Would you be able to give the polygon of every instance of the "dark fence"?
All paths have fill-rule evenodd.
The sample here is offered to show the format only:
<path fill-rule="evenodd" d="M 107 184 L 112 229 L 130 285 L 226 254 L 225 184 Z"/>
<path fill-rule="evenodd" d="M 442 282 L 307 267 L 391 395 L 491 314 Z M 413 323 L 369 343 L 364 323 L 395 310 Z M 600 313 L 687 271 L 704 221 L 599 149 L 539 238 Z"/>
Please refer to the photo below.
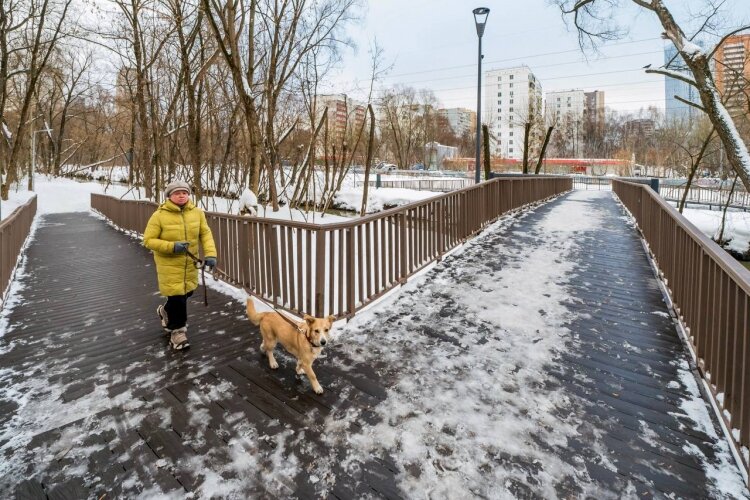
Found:
<path fill-rule="evenodd" d="M 634 183 L 648 185 L 657 193 L 660 191 L 660 184 L 658 178 L 642 177 L 616 177 L 572 175 L 574 189 L 587 190 L 606 190 L 611 189 L 612 181 L 617 180 L 626 181 Z"/>
<path fill-rule="evenodd" d="M 464 178 L 421 178 L 394 180 L 374 179 L 371 177 L 368 182 L 370 186 L 384 188 L 400 188 L 424 191 L 447 192 L 458 190 L 470 186 L 474 185 L 474 179 Z M 355 181 L 355 186 L 363 186 L 364 180 L 359 181 Z"/>
<path fill-rule="evenodd" d="M 570 190 L 570 178 L 541 176 L 513 179 L 499 179 L 350 221 L 326 225 L 206 212 L 218 249 L 218 273 L 223 280 L 240 287 L 277 307 L 299 314 L 305 312 L 321 316 L 351 317 L 358 310 L 393 288 L 479 231 L 504 213 Z M 119 200 L 113 197 L 91 194 L 91 206 L 121 228 L 141 233 L 156 206 L 153 202 Z"/>
<path fill-rule="evenodd" d="M 692 203 L 713 206 L 722 206 L 726 205 L 729 199 L 729 206 L 735 208 L 750 209 L 750 193 L 738 189 L 732 192 L 730 189 L 724 189 L 716 187 L 708 187 L 692 186 L 688 191 L 686 201 Z M 685 186 L 662 186 L 660 193 L 666 200 L 679 202 L 684 194 L 685 190 Z"/>
<path fill-rule="evenodd" d="M 37 210 L 37 198 L 35 194 L 29 201 L 14 210 L 12 214 L 0 222 L 0 293 L 0 304 L 4 303 L 8 287 L 15 271 L 19 255 L 28 235 Z"/>
<path fill-rule="evenodd" d="M 607 190 L 611 189 L 612 177 L 585 176 L 577 175 L 572 176 L 573 188 L 579 190 Z"/>
<path fill-rule="evenodd" d="M 738 429 L 735 438 L 741 446 L 750 447 L 750 272 L 700 231 L 658 195 L 643 185 L 615 181 L 612 186 L 614 191 L 636 220 L 659 268 L 662 273 L 676 311 L 684 325 L 697 359 L 698 368 L 710 387 L 716 402 L 729 429 Z M 747 458 L 743 456 L 747 468 Z"/>

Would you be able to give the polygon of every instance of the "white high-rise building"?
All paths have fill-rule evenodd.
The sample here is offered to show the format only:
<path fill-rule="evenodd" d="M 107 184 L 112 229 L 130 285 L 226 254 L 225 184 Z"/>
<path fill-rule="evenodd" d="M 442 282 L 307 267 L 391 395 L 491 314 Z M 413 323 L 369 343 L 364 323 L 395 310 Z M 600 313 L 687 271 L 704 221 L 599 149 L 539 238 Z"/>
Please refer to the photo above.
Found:
<path fill-rule="evenodd" d="M 481 121 L 489 126 L 491 135 L 491 147 L 493 153 L 502 157 L 519 159 L 523 158 L 524 140 L 524 127 L 527 122 L 540 124 L 542 115 L 542 90 L 541 85 L 528 66 L 523 65 L 518 67 L 490 70 L 485 73 L 485 96 L 484 115 Z"/>
<path fill-rule="evenodd" d="M 546 93 L 545 105 L 548 118 L 555 117 L 559 119 L 566 115 L 577 120 L 582 120 L 584 114 L 585 100 L 585 91 L 578 89 L 571 90 L 553 91 Z"/>
<path fill-rule="evenodd" d="M 563 134 L 568 144 L 569 153 L 577 157 L 581 156 L 582 146 L 582 139 L 585 128 L 584 118 L 585 102 L 585 92 L 580 89 L 567 90 L 547 92 L 545 100 L 545 113 L 548 124 L 555 126 L 559 133 Z"/>

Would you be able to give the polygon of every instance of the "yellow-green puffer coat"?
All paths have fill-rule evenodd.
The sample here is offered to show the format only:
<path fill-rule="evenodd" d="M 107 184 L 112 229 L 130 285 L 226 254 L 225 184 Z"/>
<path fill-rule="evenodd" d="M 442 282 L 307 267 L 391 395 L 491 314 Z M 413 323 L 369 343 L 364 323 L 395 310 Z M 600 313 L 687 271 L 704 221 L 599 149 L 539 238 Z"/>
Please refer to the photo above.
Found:
<path fill-rule="evenodd" d="M 192 260 L 185 254 L 177 254 L 173 252 L 175 242 L 187 240 L 190 244 L 188 250 L 194 255 L 198 256 L 198 242 L 199 238 L 205 257 L 216 257 L 217 253 L 212 234 L 203 211 L 190 201 L 182 208 L 168 200 L 161 204 L 150 218 L 144 233 L 143 246 L 153 251 L 157 272 L 160 295 L 166 296 L 184 295 L 198 287 L 198 272 Z"/>

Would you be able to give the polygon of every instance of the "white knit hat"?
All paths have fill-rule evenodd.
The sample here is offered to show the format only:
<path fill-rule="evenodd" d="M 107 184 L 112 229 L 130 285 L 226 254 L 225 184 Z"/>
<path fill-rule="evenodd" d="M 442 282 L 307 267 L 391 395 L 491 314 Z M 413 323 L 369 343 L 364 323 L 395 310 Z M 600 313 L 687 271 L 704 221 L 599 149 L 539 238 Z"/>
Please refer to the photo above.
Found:
<path fill-rule="evenodd" d="M 190 186 L 187 182 L 180 180 L 175 180 L 167 185 L 164 191 L 167 198 L 175 191 L 180 190 L 184 190 L 191 194 L 192 194 L 192 190 Z"/>

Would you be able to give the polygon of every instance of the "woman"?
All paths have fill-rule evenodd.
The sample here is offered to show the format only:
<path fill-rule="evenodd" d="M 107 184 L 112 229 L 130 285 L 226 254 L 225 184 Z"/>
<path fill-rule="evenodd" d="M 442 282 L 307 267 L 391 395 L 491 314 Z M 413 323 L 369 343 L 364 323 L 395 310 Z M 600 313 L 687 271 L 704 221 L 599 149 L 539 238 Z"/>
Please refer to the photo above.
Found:
<path fill-rule="evenodd" d="M 166 333 L 170 334 L 170 344 L 173 349 L 180 350 L 189 347 L 187 336 L 187 300 L 198 286 L 198 270 L 187 252 L 198 254 L 198 242 L 202 246 L 206 268 L 213 268 L 216 264 L 217 252 L 210 228 L 208 226 L 204 212 L 190 201 L 191 189 L 185 181 L 174 181 L 166 186 L 165 191 L 166 201 L 160 205 L 150 218 L 144 233 L 144 246 L 153 251 L 156 268 L 160 294 L 167 297 L 166 303 L 157 307 L 157 314 Z"/>

